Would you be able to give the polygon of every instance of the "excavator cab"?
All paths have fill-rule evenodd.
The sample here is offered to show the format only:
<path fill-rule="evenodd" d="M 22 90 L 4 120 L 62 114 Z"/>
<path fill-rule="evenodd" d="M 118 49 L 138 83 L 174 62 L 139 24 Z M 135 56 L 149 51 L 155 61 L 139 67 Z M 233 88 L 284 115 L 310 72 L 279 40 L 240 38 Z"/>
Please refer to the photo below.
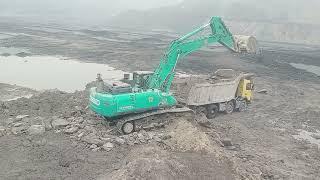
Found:
<path fill-rule="evenodd" d="M 152 75 L 153 75 L 153 72 L 151 71 L 135 71 L 133 74 L 133 82 L 132 86 L 137 87 L 144 89 L 145 89 L 147 82 L 148 78 Z"/>
<path fill-rule="evenodd" d="M 131 74 L 124 74 L 124 79 L 122 80 L 121 81 L 130 85 L 134 88 L 146 89 L 146 86 L 148 78 L 153 75 L 153 72 L 151 71 L 136 71 Z"/>

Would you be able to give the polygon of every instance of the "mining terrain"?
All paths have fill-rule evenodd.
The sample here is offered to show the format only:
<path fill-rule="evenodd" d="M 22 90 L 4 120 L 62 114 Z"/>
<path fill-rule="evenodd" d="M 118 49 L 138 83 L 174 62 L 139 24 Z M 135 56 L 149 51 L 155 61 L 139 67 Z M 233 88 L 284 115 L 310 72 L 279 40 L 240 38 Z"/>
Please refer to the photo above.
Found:
<path fill-rule="evenodd" d="M 121 135 L 111 126 L 88 109 L 88 86 L 73 92 L 65 92 L 58 89 L 40 90 L 30 87 L 23 87 L 19 85 L 0 81 L 0 179 L 61 179 L 65 180 L 78 179 L 221 179 L 229 180 L 236 179 L 284 179 L 311 180 L 320 179 L 320 73 L 320 47 L 313 45 L 295 44 L 271 42 L 258 42 L 263 49 L 263 56 L 241 55 L 232 53 L 222 47 L 211 47 L 194 53 L 180 60 L 177 68 L 178 74 L 193 75 L 208 75 L 220 68 L 230 68 L 240 71 L 254 73 L 255 91 L 253 102 L 245 112 L 238 112 L 228 115 L 222 113 L 205 125 L 197 123 L 205 117 L 191 113 L 163 116 L 170 123 L 163 127 L 144 130 L 128 135 Z M 51 56 L 75 59 L 79 62 L 105 64 L 122 71 L 153 70 L 158 64 L 168 45 L 177 36 L 166 33 L 156 32 L 151 33 L 131 32 L 116 30 L 94 30 L 48 25 L 38 26 L 21 22 L 16 24 L 0 20 L 0 48 L 15 48 L 19 51 L 0 52 L 2 58 L 13 56 L 22 57 Z M 177 76 L 172 89 L 176 96 L 183 99 L 186 87 L 178 82 L 189 76 Z"/>

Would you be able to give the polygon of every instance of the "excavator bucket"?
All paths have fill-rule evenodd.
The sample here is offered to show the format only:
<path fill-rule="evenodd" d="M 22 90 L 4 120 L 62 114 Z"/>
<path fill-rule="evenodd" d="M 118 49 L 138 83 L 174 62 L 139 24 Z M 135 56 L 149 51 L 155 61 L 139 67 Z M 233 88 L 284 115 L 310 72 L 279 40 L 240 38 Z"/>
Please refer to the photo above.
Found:
<path fill-rule="evenodd" d="M 256 38 L 252 36 L 239 35 L 235 35 L 233 36 L 235 43 L 235 48 L 236 52 L 241 53 L 245 53 L 256 54 L 258 50 L 258 46 Z"/>

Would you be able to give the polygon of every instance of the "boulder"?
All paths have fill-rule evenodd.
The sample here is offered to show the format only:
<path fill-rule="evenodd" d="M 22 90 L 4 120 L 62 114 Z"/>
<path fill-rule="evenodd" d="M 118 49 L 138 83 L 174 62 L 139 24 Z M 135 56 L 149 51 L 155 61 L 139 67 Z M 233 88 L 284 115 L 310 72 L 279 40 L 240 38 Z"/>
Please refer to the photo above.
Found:
<path fill-rule="evenodd" d="M 51 119 L 43 119 L 42 124 L 44 125 L 46 130 L 48 131 L 52 129 Z"/>
<path fill-rule="evenodd" d="M 124 145 L 126 142 L 124 139 L 117 137 L 116 136 L 115 141 L 118 145 Z"/>
<path fill-rule="evenodd" d="M 76 133 L 79 129 L 79 128 L 75 126 L 71 126 L 71 127 L 65 129 L 64 132 L 67 134 L 71 134 Z"/>
<path fill-rule="evenodd" d="M 268 90 L 266 89 L 262 89 L 256 92 L 262 94 L 267 94 L 268 92 Z"/>
<path fill-rule="evenodd" d="M 16 121 L 20 121 L 25 118 L 29 117 L 29 115 L 20 115 L 16 116 L 16 120 L 15 118 Z"/>
<path fill-rule="evenodd" d="M 83 137 L 85 133 L 83 132 L 82 132 L 76 136 L 79 138 L 82 138 Z"/>
<path fill-rule="evenodd" d="M 102 147 L 105 151 L 111 151 L 114 147 L 113 143 L 107 142 L 109 143 L 104 144 Z"/>
<path fill-rule="evenodd" d="M 155 135 L 154 137 L 153 135 L 153 139 L 157 142 L 162 142 L 162 139 L 159 137 Z"/>
<path fill-rule="evenodd" d="M 45 119 L 46 118 L 40 117 L 36 117 L 28 119 L 28 122 L 32 124 L 32 125 L 36 125 L 43 124 Z"/>
<path fill-rule="evenodd" d="M 30 126 L 30 128 L 28 129 L 28 133 L 31 135 L 40 135 L 44 133 L 45 133 L 45 126 L 43 125 L 34 125 Z"/>
<path fill-rule="evenodd" d="M 319 140 L 320 138 L 320 134 L 314 134 L 310 136 L 317 140 Z"/>
<path fill-rule="evenodd" d="M 6 134 L 6 130 L 4 126 L 0 126 L 0 137 L 5 135 Z"/>
<path fill-rule="evenodd" d="M 13 127 L 11 130 L 12 134 L 17 135 L 19 135 L 25 133 L 27 129 L 25 126 L 21 126 L 19 127 Z"/>
<path fill-rule="evenodd" d="M 96 144 L 92 144 L 91 146 L 90 144 L 90 149 L 94 149 L 98 147 Z"/>
<path fill-rule="evenodd" d="M 65 127 L 70 124 L 67 120 L 60 118 L 56 118 L 58 119 L 54 119 L 51 124 L 53 125 L 51 126 L 55 129 L 57 129 Z"/>
<path fill-rule="evenodd" d="M 92 125 L 96 125 L 100 123 L 100 121 L 93 119 L 88 119 L 86 120 L 87 124 Z"/>
<path fill-rule="evenodd" d="M 79 124 L 80 124 L 84 122 L 84 121 L 83 117 L 79 117 L 74 121 Z"/>
<path fill-rule="evenodd" d="M 226 147 L 233 146 L 231 139 L 227 138 L 223 139 L 222 138 L 221 143 Z"/>
<path fill-rule="evenodd" d="M 89 135 L 83 137 L 82 140 L 82 141 L 87 143 L 90 144 L 95 144 L 99 146 L 103 145 L 103 141 L 98 138 L 100 137 L 97 137 L 97 136 L 93 134 L 89 134 Z"/>
<path fill-rule="evenodd" d="M 197 115 L 195 119 L 196 119 L 197 123 L 199 123 L 199 125 L 206 127 L 210 127 L 211 124 L 208 119 L 204 113 L 201 113 Z"/>
<path fill-rule="evenodd" d="M 96 152 L 100 150 L 102 148 L 98 147 L 91 150 L 94 152 Z"/>
<path fill-rule="evenodd" d="M 19 127 L 23 125 L 22 123 L 16 123 L 12 125 L 15 127 Z"/>

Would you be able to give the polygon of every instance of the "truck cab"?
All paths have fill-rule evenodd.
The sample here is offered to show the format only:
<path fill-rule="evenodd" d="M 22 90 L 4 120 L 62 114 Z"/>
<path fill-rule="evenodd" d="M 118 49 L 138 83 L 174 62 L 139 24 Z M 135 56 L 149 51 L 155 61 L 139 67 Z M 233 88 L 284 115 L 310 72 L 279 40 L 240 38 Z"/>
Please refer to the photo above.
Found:
<path fill-rule="evenodd" d="M 246 100 L 249 104 L 251 102 L 253 94 L 254 86 L 254 84 L 252 78 L 249 76 L 247 76 L 240 80 L 239 85 L 237 92 L 237 96 L 242 98 Z"/>

